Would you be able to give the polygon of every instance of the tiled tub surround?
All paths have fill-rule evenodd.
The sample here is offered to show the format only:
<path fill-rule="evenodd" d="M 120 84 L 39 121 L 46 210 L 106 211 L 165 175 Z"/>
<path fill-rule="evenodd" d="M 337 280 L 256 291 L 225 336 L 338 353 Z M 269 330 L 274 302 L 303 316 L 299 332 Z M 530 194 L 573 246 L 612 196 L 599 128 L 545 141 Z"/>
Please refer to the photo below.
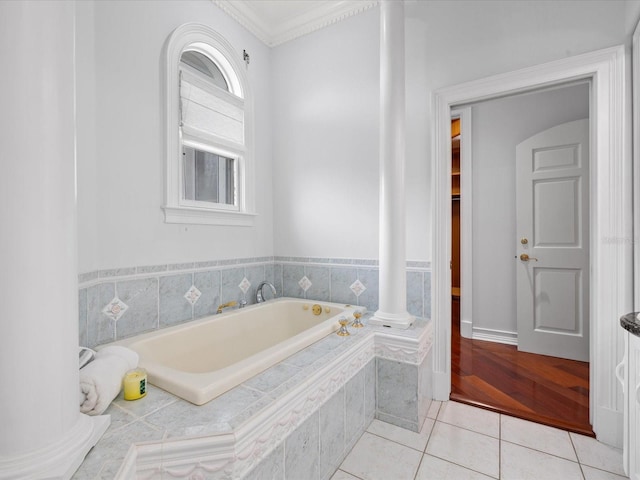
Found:
<path fill-rule="evenodd" d="M 259 479 L 266 478 L 328 480 L 374 417 L 386 420 L 400 419 L 409 424 L 414 418 L 424 418 L 431 402 L 431 392 L 427 384 L 414 379 L 414 370 L 431 370 L 432 323 L 419 318 L 412 328 L 390 334 L 388 329 L 368 326 L 361 329 L 350 329 L 351 337 L 342 337 L 332 334 L 199 408 L 153 386 L 146 397 L 133 403 L 118 398 L 105 413 L 112 415 L 112 425 L 107 433 L 90 453 L 74 477 L 78 479 L 97 478 L 158 478 Z M 414 388 L 415 392 L 384 390 L 391 380 L 388 361 L 393 364 L 391 375 L 397 375 Z M 377 411 L 376 405 L 386 409 L 389 404 L 403 404 L 403 409 L 390 413 Z"/>
<path fill-rule="evenodd" d="M 377 260 L 364 260 L 288 257 L 262 257 L 255 258 L 124 268 L 79 274 L 79 345 L 92 347 L 153 330 L 214 314 L 219 304 L 233 300 L 244 300 L 249 304 L 255 303 L 255 291 L 260 282 L 267 281 L 275 285 L 278 295 L 305 299 L 363 306 L 373 313 L 378 309 L 378 273 Z M 431 280 L 430 265 L 426 262 L 407 262 L 407 308 L 410 314 L 423 318 L 431 318 Z"/>
<path fill-rule="evenodd" d="M 376 418 L 383 421 L 418 433 L 425 420 L 432 395 L 432 379 L 430 358 L 425 357 L 420 365 L 396 361 L 378 355 L 376 365 L 377 374 L 376 393 Z M 387 346 L 378 344 L 377 352 Z"/>

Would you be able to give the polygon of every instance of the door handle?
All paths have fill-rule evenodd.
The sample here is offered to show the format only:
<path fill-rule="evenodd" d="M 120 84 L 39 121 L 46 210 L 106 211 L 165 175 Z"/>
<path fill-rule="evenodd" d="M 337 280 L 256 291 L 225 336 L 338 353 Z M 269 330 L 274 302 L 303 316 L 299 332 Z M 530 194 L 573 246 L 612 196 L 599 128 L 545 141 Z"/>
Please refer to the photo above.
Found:
<path fill-rule="evenodd" d="M 526 253 L 522 253 L 520 256 L 520 260 L 523 261 L 528 261 L 532 260 L 534 261 L 538 261 L 538 259 L 533 257 L 531 257 L 527 254 Z"/>

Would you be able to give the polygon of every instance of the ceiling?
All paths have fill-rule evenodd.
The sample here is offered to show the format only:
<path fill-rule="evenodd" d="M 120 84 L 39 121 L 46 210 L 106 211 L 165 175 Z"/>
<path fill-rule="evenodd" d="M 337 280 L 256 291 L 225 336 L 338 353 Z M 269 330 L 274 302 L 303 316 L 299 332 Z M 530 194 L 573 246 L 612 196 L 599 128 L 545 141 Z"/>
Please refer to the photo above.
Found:
<path fill-rule="evenodd" d="M 255 35 L 264 43 L 269 46 L 275 46 L 309 33 L 351 16 L 362 12 L 377 4 L 379 0 L 213 0 L 215 4 Z"/>

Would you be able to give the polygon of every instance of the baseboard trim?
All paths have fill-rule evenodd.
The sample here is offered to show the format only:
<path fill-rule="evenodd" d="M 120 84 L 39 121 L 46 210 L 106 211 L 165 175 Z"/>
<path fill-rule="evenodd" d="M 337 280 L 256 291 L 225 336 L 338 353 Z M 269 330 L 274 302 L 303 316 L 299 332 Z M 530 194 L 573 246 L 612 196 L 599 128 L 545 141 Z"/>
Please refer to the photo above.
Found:
<path fill-rule="evenodd" d="M 461 320 L 460 325 L 460 332 L 461 336 L 465 338 L 472 339 L 473 337 L 473 325 L 471 321 L 467 320 Z"/>
<path fill-rule="evenodd" d="M 608 445 L 621 449 L 623 448 L 624 418 L 623 412 L 598 405 L 595 407 L 596 413 L 594 416 L 595 420 L 593 427 L 596 437 L 599 441 Z"/>
<path fill-rule="evenodd" d="M 517 332 L 513 332 L 491 329 L 477 327 L 473 327 L 472 340 L 478 340 L 489 341 L 499 343 L 518 346 L 517 336 Z"/>
<path fill-rule="evenodd" d="M 433 371 L 433 399 L 437 401 L 448 401 L 450 393 L 451 387 L 451 382 L 450 371 L 445 372 L 441 372 Z"/>

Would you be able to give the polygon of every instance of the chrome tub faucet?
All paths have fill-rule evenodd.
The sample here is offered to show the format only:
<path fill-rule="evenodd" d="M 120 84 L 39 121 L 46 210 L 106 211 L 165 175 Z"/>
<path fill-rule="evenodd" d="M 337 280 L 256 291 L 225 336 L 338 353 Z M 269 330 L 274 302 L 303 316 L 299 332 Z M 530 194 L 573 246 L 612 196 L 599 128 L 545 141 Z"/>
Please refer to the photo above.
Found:
<path fill-rule="evenodd" d="M 273 284 L 272 284 L 268 282 L 264 281 L 259 284 L 259 285 L 256 290 L 256 303 L 261 303 L 266 301 L 263 290 L 265 286 L 266 286 L 270 287 L 272 294 L 275 299 L 276 295 L 276 290 Z"/>

